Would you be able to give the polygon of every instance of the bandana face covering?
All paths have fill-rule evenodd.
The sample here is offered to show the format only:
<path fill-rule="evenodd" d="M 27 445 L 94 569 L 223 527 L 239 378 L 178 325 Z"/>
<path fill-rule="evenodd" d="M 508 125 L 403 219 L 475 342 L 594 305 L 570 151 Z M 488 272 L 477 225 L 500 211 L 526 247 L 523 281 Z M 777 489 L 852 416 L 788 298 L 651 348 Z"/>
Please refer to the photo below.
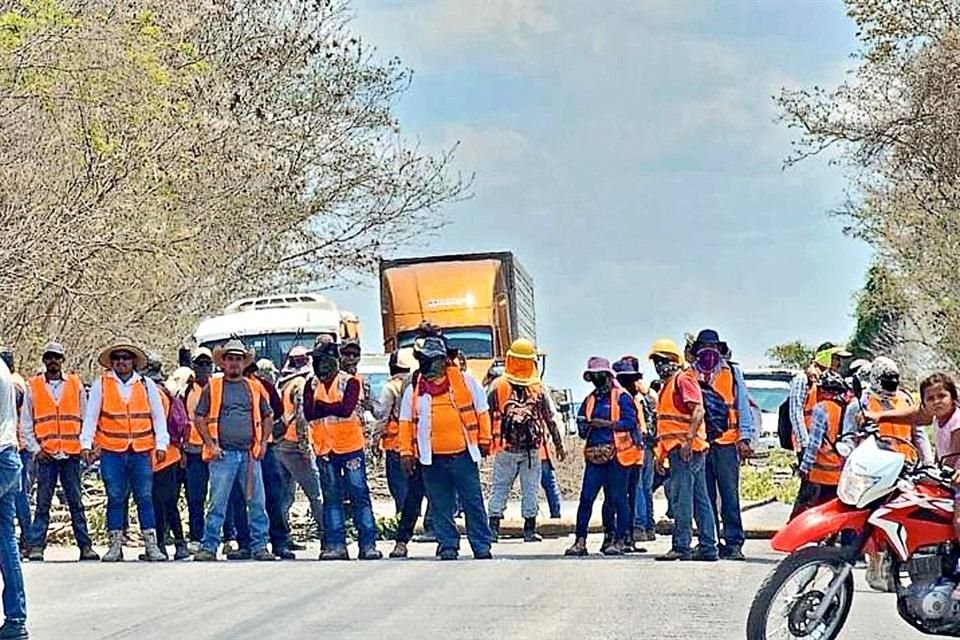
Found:
<path fill-rule="evenodd" d="M 336 358 L 320 357 L 314 358 L 313 369 L 316 376 L 321 379 L 326 379 L 333 373 L 339 370 L 339 362 Z"/>
<path fill-rule="evenodd" d="M 658 359 L 654 361 L 654 365 L 660 380 L 665 381 L 672 377 L 679 369 L 679 364 L 669 360 L 663 359 Z"/>
<path fill-rule="evenodd" d="M 721 356 L 718 350 L 711 348 L 704 348 L 699 351 L 696 359 L 695 366 L 700 373 L 708 374 L 713 373 L 719 367 L 721 360 Z"/>

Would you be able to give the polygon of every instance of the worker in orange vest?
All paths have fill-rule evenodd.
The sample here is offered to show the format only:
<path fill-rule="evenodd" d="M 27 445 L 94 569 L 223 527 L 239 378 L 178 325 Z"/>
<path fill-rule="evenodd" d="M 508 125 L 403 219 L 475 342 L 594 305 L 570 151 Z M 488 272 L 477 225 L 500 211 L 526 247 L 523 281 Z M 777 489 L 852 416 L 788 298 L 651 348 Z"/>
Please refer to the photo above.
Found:
<path fill-rule="evenodd" d="M 389 491 L 394 500 L 397 516 L 401 515 L 408 489 L 408 479 L 400 463 L 399 430 L 399 413 L 404 381 L 418 365 L 413 349 L 409 347 L 396 351 L 390 355 L 389 366 L 391 377 L 382 390 L 378 408 L 378 414 L 372 440 L 373 450 L 382 450 L 385 454 L 386 477 Z"/>
<path fill-rule="evenodd" d="M 376 547 L 377 533 L 366 475 L 366 444 L 361 407 L 362 383 L 357 376 L 342 370 L 339 347 L 330 335 L 320 335 L 312 353 L 314 376 L 308 382 L 304 391 L 303 407 L 305 419 L 311 424 L 311 440 L 317 460 L 324 500 L 325 546 L 320 555 L 320 560 L 349 560 L 346 542 L 345 516 L 343 504 L 344 493 L 348 493 L 359 536 L 359 559 L 364 560 L 379 560 L 383 555 Z"/>
<path fill-rule="evenodd" d="M 266 452 L 267 441 L 272 428 L 273 416 L 267 393 L 256 379 L 244 377 L 244 371 L 255 361 L 255 353 L 236 338 L 213 350 L 214 363 L 223 370 L 223 377 L 212 377 L 203 390 L 195 410 L 194 425 L 203 440 L 203 457 L 208 463 L 210 475 L 210 493 L 202 547 L 194 556 L 194 561 L 216 561 L 221 539 L 221 532 L 234 488 L 240 486 L 245 504 L 250 531 L 250 557 L 258 561 L 274 561 L 277 557 L 266 549 L 269 523 L 266 511 L 266 501 L 261 461 Z"/>
<path fill-rule="evenodd" d="M 870 364 L 870 384 L 861 397 L 861 404 L 865 415 L 876 422 L 880 435 L 880 445 L 905 455 L 907 465 L 924 464 L 932 464 L 934 460 L 932 448 L 924 428 L 918 425 L 916 418 L 918 403 L 900 386 L 900 373 L 896 362 L 887 357 L 879 356 Z"/>
<path fill-rule="evenodd" d="M 401 460 L 408 475 L 413 475 L 418 464 L 422 469 L 426 492 L 433 509 L 434 526 L 438 542 L 438 554 L 441 560 L 456 560 L 459 555 L 459 535 L 454 520 L 457 496 L 462 500 L 468 539 L 475 559 L 490 559 L 492 541 L 479 478 L 479 464 L 483 456 L 489 455 L 492 440 L 490 419 L 486 395 L 480 384 L 448 359 L 447 346 L 441 337 L 432 336 L 424 339 L 420 353 L 420 368 L 402 397 L 400 415 L 400 442 Z"/>
<path fill-rule="evenodd" d="M 209 348 L 201 347 L 192 352 L 191 367 L 194 373 L 194 378 L 188 382 L 183 392 L 182 397 L 189 421 L 188 432 L 184 440 L 183 451 L 186 475 L 185 479 L 188 514 L 188 549 L 192 554 L 199 550 L 203 539 L 204 527 L 204 512 L 209 482 L 209 468 L 202 458 L 202 441 L 199 431 L 195 426 L 195 409 L 204 388 L 213 374 L 213 355 Z"/>
<path fill-rule="evenodd" d="M 810 494 L 793 517 L 805 510 L 824 503 L 835 498 L 844 461 L 835 449 L 835 443 L 844 436 L 843 432 L 844 414 L 847 404 L 846 396 L 849 389 L 841 374 L 827 369 L 820 375 L 815 387 L 817 399 L 811 412 L 811 420 L 807 427 L 808 437 L 799 470 L 801 477 L 811 489 Z"/>
<path fill-rule="evenodd" d="M 32 527 L 27 534 L 29 547 L 28 560 L 43 561 L 52 500 L 58 480 L 68 503 L 74 537 L 79 547 L 81 561 L 98 561 L 100 557 L 92 548 L 81 492 L 81 452 L 80 437 L 82 421 L 86 406 L 87 396 L 80 378 L 74 374 L 63 374 L 65 351 L 60 343 L 50 342 L 43 348 L 42 361 L 46 371 L 33 377 L 27 382 L 20 419 L 21 431 L 27 448 L 36 459 L 37 505 Z"/>
<path fill-rule="evenodd" d="M 102 559 L 106 562 L 122 561 L 122 526 L 127 504 L 127 488 L 131 489 L 138 511 L 145 547 L 145 560 L 150 561 L 163 561 L 167 559 L 158 546 L 156 519 L 152 497 L 153 461 L 165 461 L 169 438 L 162 401 L 156 384 L 136 372 L 146 367 L 146 356 L 143 350 L 128 340 L 120 340 L 102 350 L 97 361 L 106 371 L 91 384 L 80 440 L 82 457 L 88 465 L 99 455 L 101 473 L 107 493 L 107 524 L 110 547 Z"/>
<path fill-rule="evenodd" d="M 657 444 L 655 452 L 658 466 L 663 467 L 668 461 L 670 470 L 670 502 L 674 517 L 674 531 L 671 551 L 655 558 L 660 561 L 718 561 L 718 555 L 715 519 L 707 491 L 705 471 L 706 453 L 709 448 L 704 423 L 705 410 L 703 396 L 694 370 L 684 367 L 684 353 L 671 339 L 660 339 L 653 344 L 649 355 L 663 384 L 658 398 L 657 413 Z M 696 549 L 691 549 L 693 517 L 697 519 L 699 544 Z"/>
<path fill-rule="evenodd" d="M 497 449 L 494 462 L 491 495 L 488 506 L 490 528 L 494 541 L 498 539 L 500 525 L 510 492 L 519 475 L 521 486 L 521 514 L 524 520 L 523 536 L 525 542 L 538 542 L 543 539 L 536 532 L 536 518 L 539 506 L 538 491 L 542 475 L 541 450 L 550 436 L 562 460 L 565 455 L 557 423 L 557 413 L 548 391 L 541 382 L 537 366 L 537 349 L 532 341 L 522 338 L 514 341 L 506 355 L 505 370 L 502 376 L 492 383 L 488 396 L 491 418 L 493 443 Z"/>
<path fill-rule="evenodd" d="M 181 467 L 183 438 L 188 426 L 186 411 L 180 399 L 176 397 L 166 388 L 162 362 L 157 354 L 150 353 L 147 359 L 147 367 L 141 372 L 144 377 L 154 381 L 159 391 L 167 420 L 166 424 L 170 441 L 164 461 L 155 460 L 153 467 L 153 497 L 158 543 L 162 552 L 167 555 L 165 539 L 168 530 L 172 533 L 175 547 L 174 560 L 184 560 L 190 556 L 186 544 L 179 507 L 179 499 L 185 474 Z"/>
<path fill-rule="evenodd" d="M 579 435 L 585 441 L 584 456 L 586 461 L 577 515 L 575 543 L 564 552 L 568 556 L 584 556 L 588 554 L 586 539 L 594 503 L 601 489 L 614 507 L 614 534 L 612 542 L 603 549 L 605 555 L 615 556 L 623 554 L 623 542 L 631 525 L 627 500 L 627 484 L 630 466 L 635 464 L 638 453 L 635 443 L 639 440 L 637 407 L 632 396 L 616 383 L 614 371 L 606 358 L 590 357 L 582 378 L 595 388 L 582 404 L 577 420 Z"/>

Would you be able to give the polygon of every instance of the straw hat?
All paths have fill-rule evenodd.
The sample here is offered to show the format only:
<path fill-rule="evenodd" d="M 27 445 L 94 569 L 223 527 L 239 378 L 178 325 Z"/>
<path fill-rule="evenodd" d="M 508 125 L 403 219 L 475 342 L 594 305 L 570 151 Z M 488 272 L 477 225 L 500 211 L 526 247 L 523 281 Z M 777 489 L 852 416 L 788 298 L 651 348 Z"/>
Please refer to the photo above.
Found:
<path fill-rule="evenodd" d="M 255 350 L 249 349 L 238 339 L 234 338 L 229 340 L 224 344 L 217 347 L 213 350 L 213 360 L 215 365 L 222 369 L 224 357 L 229 354 L 240 355 L 244 358 L 242 366 L 245 369 L 251 365 L 255 359 Z"/>
<path fill-rule="evenodd" d="M 144 369 L 147 365 L 147 358 L 144 351 L 130 340 L 125 338 L 121 338 L 102 350 L 98 357 L 98 363 L 106 369 L 113 369 L 111 355 L 115 352 L 122 351 L 126 351 L 134 355 L 135 360 L 134 367 L 138 371 Z"/>

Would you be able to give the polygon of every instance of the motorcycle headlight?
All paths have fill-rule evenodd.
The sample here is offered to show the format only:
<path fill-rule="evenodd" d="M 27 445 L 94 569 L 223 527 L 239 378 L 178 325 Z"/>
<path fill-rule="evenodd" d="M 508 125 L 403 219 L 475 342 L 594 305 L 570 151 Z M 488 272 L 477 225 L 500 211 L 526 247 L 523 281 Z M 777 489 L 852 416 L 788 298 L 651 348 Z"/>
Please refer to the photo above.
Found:
<path fill-rule="evenodd" d="M 837 491 L 837 497 L 846 504 L 853 506 L 857 506 L 861 498 L 871 489 L 876 485 L 880 478 L 873 476 L 847 471 L 845 471 L 841 476 Z"/>

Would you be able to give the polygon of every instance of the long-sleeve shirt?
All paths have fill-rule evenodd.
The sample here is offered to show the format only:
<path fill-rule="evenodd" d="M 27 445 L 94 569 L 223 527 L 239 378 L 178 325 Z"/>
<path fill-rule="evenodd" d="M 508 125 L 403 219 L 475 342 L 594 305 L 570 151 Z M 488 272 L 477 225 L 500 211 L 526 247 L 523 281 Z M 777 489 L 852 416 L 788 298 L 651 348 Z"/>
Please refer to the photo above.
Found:
<path fill-rule="evenodd" d="M 386 425 L 391 418 L 398 420 L 403 383 L 404 375 L 393 377 L 383 388 L 379 401 L 376 405 L 376 421 L 374 431 L 375 438 L 383 435 Z"/>
<path fill-rule="evenodd" d="M 743 373 L 740 367 L 731 364 L 734 378 L 735 389 L 736 405 L 739 417 L 739 440 L 750 442 L 754 440 L 758 426 L 755 422 L 753 412 L 750 405 L 749 394 Z"/>
<path fill-rule="evenodd" d="M 361 385 L 359 380 L 355 378 L 348 380 L 343 393 L 342 398 L 339 402 L 329 403 L 319 401 L 315 399 L 316 384 L 326 384 L 315 378 L 311 378 L 304 392 L 303 401 L 304 418 L 309 422 L 328 417 L 347 418 L 354 414 L 359 403 Z M 335 378 L 331 384 L 340 384 L 339 379 Z"/>
<path fill-rule="evenodd" d="M 120 397 L 125 401 L 129 401 L 134 385 L 142 380 L 145 386 L 150 407 L 156 450 L 165 451 L 169 445 L 169 438 L 163 406 L 156 383 L 147 378 L 143 378 L 137 373 L 133 373 L 127 381 L 122 380 L 112 370 L 105 375 L 112 376 L 119 384 Z M 102 386 L 102 378 L 98 377 L 93 383 L 90 388 L 80 439 L 82 449 L 92 449 L 102 408 L 103 391 Z"/>
<path fill-rule="evenodd" d="M 580 405 L 577 421 L 579 436 L 587 441 L 587 446 L 595 446 L 614 443 L 614 436 L 613 431 L 623 431 L 632 432 L 635 442 L 640 442 L 639 425 L 635 401 L 629 393 L 624 392 L 620 394 L 618 402 L 620 411 L 620 418 L 612 430 L 607 428 L 596 428 L 590 429 L 587 424 L 586 409 L 586 402 Z M 609 391 L 599 394 L 595 391 L 590 394 L 596 398 L 592 418 L 609 420 L 611 415 L 610 406 L 611 395 Z"/>
<path fill-rule="evenodd" d="M 827 436 L 829 425 L 828 412 L 823 403 L 818 403 L 813 409 L 811 428 L 809 432 L 800 469 L 802 473 L 808 473 L 814 464 L 818 451 Z M 852 432 L 845 431 L 848 427 L 847 421 L 843 420 L 838 440 L 855 433 L 855 426 Z"/>
<path fill-rule="evenodd" d="M 23 401 L 23 405 L 20 418 L 20 426 L 26 448 L 33 454 L 40 453 L 41 447 L 36 437 L 33 416 L 33 402 L 31 386 L 27 385 Z M 55 403 L 59 406 L 66 380 L 62 377 L 55 380 L 45 379 L 45 386 Z M 81 385 L 79 399 L 80 415 L 84 416 L 86 412 L 87 394 Z M 56 455 L 56 459 L 64 459 L 69 456 L 61 452 Z"/>
<path fill-rule="evenodd" d="M 796 444 L 801 450 L 806 447 L 808 436 L 804 415 L 804 408 L 809 390 L 809 383 L 805 372 L 796 374 L 790 384 L 789 397 L 789 413 Z"/>

